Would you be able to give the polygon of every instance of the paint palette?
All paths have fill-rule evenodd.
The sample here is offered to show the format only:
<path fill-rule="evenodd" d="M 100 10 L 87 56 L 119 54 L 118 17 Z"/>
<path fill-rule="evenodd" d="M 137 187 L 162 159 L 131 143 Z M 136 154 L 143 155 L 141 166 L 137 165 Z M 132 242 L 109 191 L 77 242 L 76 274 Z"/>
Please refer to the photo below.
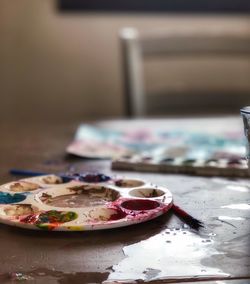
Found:
<path fill-rule="evenodd" d="M 116 170 L 124 170 L 171 173 L 179 173 L 206 176 L 250 177 L 250 173 L 245 158 L 245 141 L 242 129 L 242 122 L 240 118 L 227 117 L 210 119 L 212 118 L 189 119 L 185 118 L 176 120 L 144 120 L 122 121 L 102 123 L 95 125 L 80 125 L 78 129 L 74 140 L 67 149 L 68 153 L 83 157 L 102 158 L 108 158 L 112 159 L 112 168 Z"/>
<path fill-rule="evenodd" d="M 0 186 L 0 222 L 9 225 L 30 229 L 38 229 L 64 231 L 77 231 L 107 229 L 131 225 L 147 221 L 157 217 L 168 211 L 172 205 L 172 194 L 167 188 L 157 186 L 139 179 L 117 178 L 112 178 L 105 176 L 105 179 L 99 179 L 100 174 L 93 175 L 83 180 L 76 179 L 66 182 L 58 176 L 54 175 L 47 175 L 23 179 L 5 184 Z"/>
<path fill-rule="evenodd" d="M 118 159 L 112 161 L 112 169 L 119 170 L 139 171 L 152 172 L 175 173 L 195 175 L 204 176 L 213 176 L 236 177 L 250 177 L 250 172 L 248 169 L 247 161 L 243 158 L 221 159 L 196 159 L 174 158 L 171 157 L 169 158 L 160 159 L 148 156 L 138 155 L 132 156 L 125 156 Z"/>

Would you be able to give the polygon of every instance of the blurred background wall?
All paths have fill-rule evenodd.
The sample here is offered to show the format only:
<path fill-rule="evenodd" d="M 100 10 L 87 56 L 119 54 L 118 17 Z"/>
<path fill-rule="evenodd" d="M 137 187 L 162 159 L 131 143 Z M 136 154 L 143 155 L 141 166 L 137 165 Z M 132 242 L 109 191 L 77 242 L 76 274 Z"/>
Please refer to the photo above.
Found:
<path fill-rule="evenodd" d="M 0 0 L 0 117 L 1 121 L 18 120 L 22 121 L 57 120 L 79 120 L 101 118 L 122 117 L 124 113 L 121 67 L 118 33 L 121 28 L 128 26 L 136 27 L 141 31 L 157 28 L 180 29 L 187 27 L 196 27 L 200 29 L 213 28 L 224 28 L 228 31 L 232 29 L 250 35 L 250 18 L 245 16 L 201 16 L 164 14 L 156 15 L 138 15 L 88 14 L 81 13 L 77 14 L 63 13 L 57 12 L 55 0 Z M 185 68 L 190 71 L 187 80 L 192 80 L 200 74 L 199 67 L 192 66 L 192 61 L 173 61 L 163 62 L 152 61 L 145 65 L 146 76 L 149 88 L 161 90 L 164 84 L 172 84 L 181 88 L 183 77 L 180 72 Z M 227 72 L 221 77 L 217 77 L 214 83 L 222 88 L 226 83 L 235 88 L 250 91 L 250 65 L 249 60 L 238 58 L 230 63 L 218 64 L 218 73 Z M 209 74 L 215 72 L 210 59 L 205 62 L 206 68 L 197 82 L 207 83 L 210 87 Z"/>

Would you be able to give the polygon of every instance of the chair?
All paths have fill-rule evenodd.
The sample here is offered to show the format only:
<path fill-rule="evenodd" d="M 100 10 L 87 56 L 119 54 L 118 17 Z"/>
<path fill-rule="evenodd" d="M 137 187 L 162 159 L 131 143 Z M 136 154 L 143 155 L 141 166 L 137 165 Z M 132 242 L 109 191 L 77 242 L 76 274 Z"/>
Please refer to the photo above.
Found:
<path fill-rule="evenodd" d="M 151 101 L 147 97 L 145 90 L 143 66 L 144 61 L 148 58 L 163 56 L 169 58 L 172 56 L 179 58 L 185 58 L 185 56 L 192 56 L 196 58 L 204 56 L 212 56 L 227 57 L 247 55 L 247 60 L 250 60 L 250 37 L 243 34 L 214 32 L 197 33 L 189 31 L 185 31 L 177 33 L 172 33 L 168 31 L 158 31 L 141 34 L 134 28 L 123 28 L 120 33 L 124 82 L 124 88 L 126 104 L 126 114 L 130 117 L 137 117 L 146 116 L 150 106 L 156 105 L 156 112 L 160 110 L 159 114 L 172 114 L 178 111 L 193 113 L 196 111 L 200 112 L 216 110 L 221 113 L 222 110 L 236 110 L 238 112 L 239 107 L 250 103 L 250 94 L 246 91 L 242 90 L 235 92 L 229 96 L 227 95 L 228 90 L 220 90 L 212 92 L 204 90 L 205 95 L 201 94 L 200 90 L 183 89 L 181 94 L 172 90 L 167 97 L 172 99 L 164 103 L 164 96 L 151 96 Z"/>

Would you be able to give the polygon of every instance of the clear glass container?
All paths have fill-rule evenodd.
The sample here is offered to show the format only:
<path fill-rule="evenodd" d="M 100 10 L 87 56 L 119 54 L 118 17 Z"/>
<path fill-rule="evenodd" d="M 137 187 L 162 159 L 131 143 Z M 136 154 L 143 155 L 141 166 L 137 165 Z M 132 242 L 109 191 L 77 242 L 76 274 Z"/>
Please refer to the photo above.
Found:
<path fill-rule="evenodd" d="M 245 106 L 247 107 L 243 107 L 240 111 L 243 119 L 244 129 L 244 131 L 246 139 L 246 156 L 248 163 L 248 167 L 250 171 L 250 106 Z"/>

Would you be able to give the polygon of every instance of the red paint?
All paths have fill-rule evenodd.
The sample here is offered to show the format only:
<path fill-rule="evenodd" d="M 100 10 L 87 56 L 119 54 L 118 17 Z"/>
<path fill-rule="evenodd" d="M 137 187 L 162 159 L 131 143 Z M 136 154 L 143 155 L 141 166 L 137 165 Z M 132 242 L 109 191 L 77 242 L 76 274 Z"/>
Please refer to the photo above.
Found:
<path fill-rule="evenodd" d="M 123 183 L 123 180 L 116 180 L 115 183 L 116 186 L 122 187 Z"/>
<path fill-rule="evenodd" d="M 32 214 L 34 215 L 29 215 L 26 217 L 22 219 L 20 219 L 20 222 L 30 224 L 34 224 L 38 219 L 39 215 L 37 214 Z"/>
<path fill-rule="evenodd" d="M 126 217 L 128 215 L 119 207 L 117 207 L 113 210 L 115 210 L 115 213 L 110 216 L 109 221 L 119 220 Z"/>
<path fill-rule="evenodd" d="M 135 200 L 131 199 L 133 200 L 128 200 L 123 202 L 120 206 L 128 210 L 134 210 L 138 211 L 147 210 L 151 210 L 155 209 L 161 205 L 157 202 L 158 201 L 139 199 Z"/>
<path fill-rule="evenodd" d="M 47 224 L 39 223 L 39 214 L 35 214 L 33 215 L 29 215 L 26 217 L 20 220 L 20 222 L 28 224 L 34 224 L 40 228 L 41 229 L 52 230 L 56 228 L 62 224 L 63 223 L 57 222 L 53 222 L 53 220 L 49 221 L 52 222 Z M 43 226 L 44 224 L 44 228 Z"/>
<path fill-rule="evenodd" d="M 227 163 L 228 166 L 231 167 L 229 166 L 233 167 L 241 165 L 241 159 L 235 159 L 237 158 L 233 159 L 229 159 Z"/>
<path fill-rule="evenodd" d="M 164 204 L 158 202 L 153 200 L 143 199 L 131 199 L 121 198 L 111 203 L 109 203 L 108 208 L 113 210 L 116 212 L 115 213 L 111 215 L 108 221 L 114 221 L 119 220 L 124 218 L 128 218 L 131 220 L 137 220 L 142 218 L 144 219 L 149 217 L 152 216 L 158 212 L 163 211 L 164 211 L 165 207 Z"/>
<path fill-rule="evenodd" d="M 40 228 L 41 229 L 53 230 L 55 228 L 59 226 L 63 223 L 71 221 L 77 218 L 77 214 L 73 212 L 68 212 L 64 213 L 60 211 L 52 210 L 44 212 L 43 212 L 39 214 L 31 214 L 20 220 L 20 222 L 28 224 L 33 224 Z"/>

